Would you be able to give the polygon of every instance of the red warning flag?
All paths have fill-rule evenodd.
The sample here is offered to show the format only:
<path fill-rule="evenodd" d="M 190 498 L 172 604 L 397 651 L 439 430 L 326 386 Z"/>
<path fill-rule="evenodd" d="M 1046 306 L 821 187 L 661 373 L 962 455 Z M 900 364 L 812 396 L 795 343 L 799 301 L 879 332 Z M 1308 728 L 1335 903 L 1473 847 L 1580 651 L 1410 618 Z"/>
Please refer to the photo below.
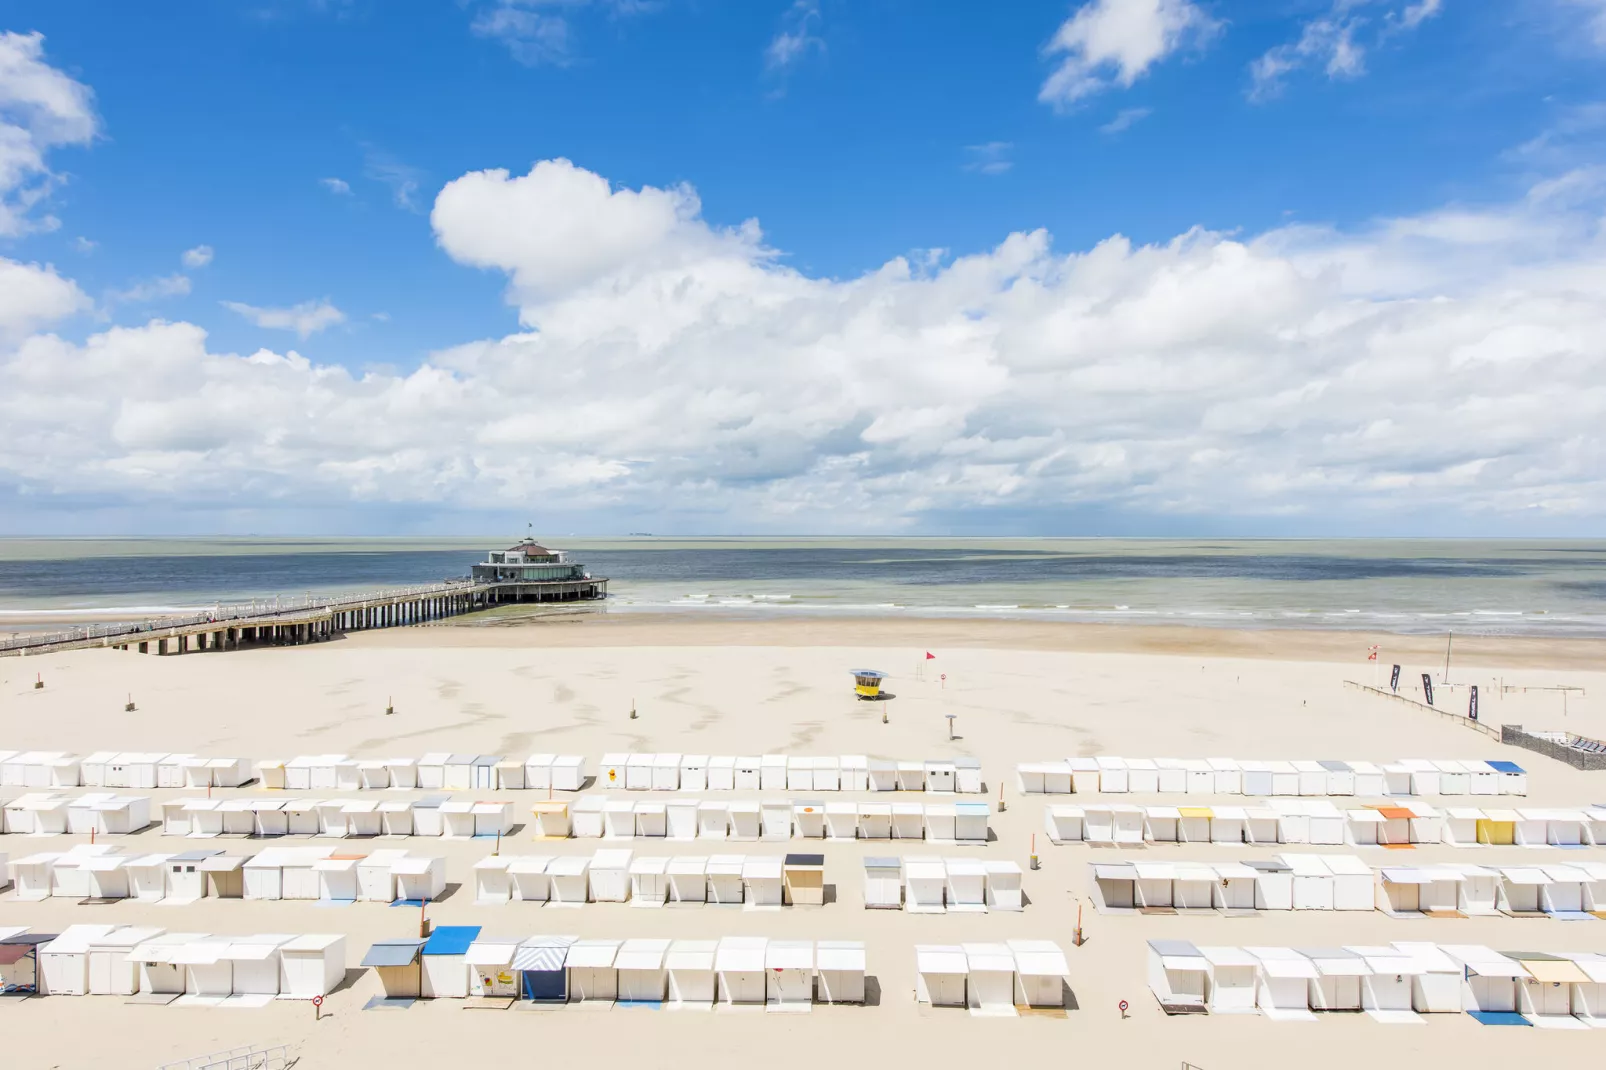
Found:
<path fill-rule="evenodd" d="M 935 660 L 935 655 L 931 652 L 927 651 L 925 655 L 925 660 Z"/>

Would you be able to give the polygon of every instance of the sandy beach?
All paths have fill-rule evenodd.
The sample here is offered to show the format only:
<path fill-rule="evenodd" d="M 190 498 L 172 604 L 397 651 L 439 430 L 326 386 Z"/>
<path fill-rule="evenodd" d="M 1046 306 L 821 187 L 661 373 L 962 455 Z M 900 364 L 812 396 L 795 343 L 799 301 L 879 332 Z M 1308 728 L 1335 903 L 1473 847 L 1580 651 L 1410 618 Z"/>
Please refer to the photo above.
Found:
<path fill-rule="evenodd" d="M 330 752 L 377 758 L 445 750 L 521 756 L 537 750 L 585 754 L 592 763 L 605 751 L 857 753 L 906 758 L 978 757 L 997 813 L 984 848 L 890 847 L 893 854 L 965 854 L 1027 862 L 1045 801 L 1014 791 L 1015 763 L 1074 755 L 1275 758 L 1511 758 L 1531 770 L 1531 805 L 1576 805 L 1606 797 L 1606 781 L 1351 686 L 1400 661 L 1407 676 L 1443 670 L 1443 640 L 1307 632 L 1105 627 L 993 621 L 762 619 L 577 613 L 521 623 L 473 622 L 368 633 L 312 647 L 159 657 L 99 650 L 0 660 L 1 748 L 170 750 L 261 759 Z M 925 916 L 862 910 L 859 861 L 890 846 L 862 840 L 823 845 L 834 903 L 770 913 L 714 908 L 647 910 L 603 903 L 575 910 L 475 906 L 470 882 L 429 909 L 435 924 L 481 924 L 487 934 L 700 937 L 743 935 L 866 940 L 876 1006 L 825 1008 L 804 1016 L 732 1012 L 469 1012 L 450 999 L 400 1012 L 361 1012 L 379 982 L 366 972 L 329 998 L 321 1023 L 300 1002 L 242 1011 L 133 1006 L 111 997 L 0 1002 L 18 1066 L 151 1065 L 243 1044 L 290 1043 L 306 1067 L 594 1057 L 624 1045 L 676 1066 L 742 1059 L 789 1068 L 847 1055 L 867 1061 L 988 1059 L 1005 1042 L 1027 1057 L 1088 1057 L 1138 1066 L 1267 1067 L 1286 1065 L 1291 1043 L 1305 1066 L 1536 1057 L 1578 1064 L 1601 1048 L 1599 1033 L 1484 1029 L 1464 1015 L 1434 1017 L 1424 1028 L 1390 1028 L 1362 1016 L 1332 1016 L 1303 1029 L 1252 1017 L 1164 1018 L 1144 983 L 1144 940 L 1166 936 L 1202 943 L 1313 946 L 1423 940 L 1551 950 L 1606 950 L 1606 927 L 1511 919 L 1391 919 L 1381 914 L 1285 913 L 1246 918 L 1101 916 L 1091 910 L 1087 863 L 1122 853 L 1052 845 L 1037 837 L 1042 869 L 1026 874 L 1027 909 L 1019 914 Z M 1606 735 L 1606 642 L 1457 639 L 1450 682 L 1483 687 L 1483 721 Z M 915 1004 L 913 945 L 1014 938 L 1051 938 L 1068 950 L 1076 1008 L 1064 1016 L 989 1021 Z M 418 911 L 362 903 L 336 910 L 307 903 L 203 900 L 196 905 L 23 903 L 0 893 L 0 923 L 49 928 L 84 921 L 151 924 L 188 932 L 345 932 L 353 968 L 372 939 L 417 933 Z M 463 885 L 488 842 L 407 840 L 396 845 L 446 857 L 448 885 Z M 857 703 L 847 671 L 864 665 L 892 673 L 890 703 Z M 1151 857 L 1262 858 L 1290 848 L 1150 847 Z M 1420 848 L 1413 857 L 1500 863 L 1521 849 Z M 10 856 L 63 848 L 76 838 L 2 837 Z M 130 851 L 172 849 L 155 827 L 125 842 Z M 594 841 L 542 842 L 539 853 L 591 853 Z M 706 845 L 658 842 L 650 854 L 709 854 Z M 1465 691 L 1441 688 L 1440 706 L 1464 709 Z M 513 836 L 503 853 L 538 853 L 527 836 Z M 1080 902 L 1089 942 L 1071 947 Z M 213 845 L 252 853 L 253 841 L 216 840 Z M 1382 643 L 1381 670 L 1364 660 L 1370 644 Z M 535 792 L 508 795 L 524 813 Z M 731 848 L 773 854 L 782 844 Z M 623 1014 L 631 1031 L 611 1039 Z"/>

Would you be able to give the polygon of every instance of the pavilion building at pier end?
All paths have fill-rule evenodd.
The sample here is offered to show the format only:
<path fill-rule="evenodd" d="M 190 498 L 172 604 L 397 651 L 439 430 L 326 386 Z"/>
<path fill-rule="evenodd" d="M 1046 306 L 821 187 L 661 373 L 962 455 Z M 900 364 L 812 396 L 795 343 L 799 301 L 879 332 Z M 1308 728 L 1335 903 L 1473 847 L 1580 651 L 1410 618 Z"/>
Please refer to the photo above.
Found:
<path fill-rule="evenodd" d="M 606 597 L 608 580 L 592 576 L 581 563 L 571 560 L 565 551 L 549 549 L 529 539 L 506 550 L 489 552 L 486 561 L 472 565 L 471 578 L 475 583 L 494 587 L 493 602 L 546 602 L 602 599 Z"/>

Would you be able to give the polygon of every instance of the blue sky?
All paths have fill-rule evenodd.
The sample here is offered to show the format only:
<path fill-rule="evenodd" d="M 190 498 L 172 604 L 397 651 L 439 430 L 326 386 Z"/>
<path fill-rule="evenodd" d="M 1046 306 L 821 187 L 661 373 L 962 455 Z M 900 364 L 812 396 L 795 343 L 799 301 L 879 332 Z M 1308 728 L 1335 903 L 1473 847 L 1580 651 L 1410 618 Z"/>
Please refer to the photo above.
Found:
<path fill-rule="evenodd" d="M 1419 440 L 1393 468 L 1319 479 L 1265 472 L 1233 504 L 1209 505 L 1185 464 L 1216 449 L 1263 455 L 1308 422 L 1313 448 L 1376 425 L 1359 409 L 1339 428 L 1298 409 L 1222 443 L 1155 446 L 1180 417 L 1208 437 L 1221 413 L 1140 406 L 1119 424 L 1075 442 L 1082 401 L 1009 427 L 1010 395 L 1043 366 L 1009 349 L 1004 285 L 944 298 L 957 257 L 994 258 L 1009 235 L 1046 231 L 1051 241 L 1008 270 L 1046 278 L 1117 234 L 1140 252 L 1202 227 L 1211 260 L 1250 244 L 1311 283 L 1349 271 L 1333 293 L 1289 298 L 1314 323 L 1363 294 L 1397 333 L 1404 303 L 1440 298 L 1481 313 L 1516 262 L 1547 273 L 1593 263 L 1596 247 L 1556 236 L 1601 216 L 1590 192 L 1534 210 L 1536 185 L 1591 176 L 1606 119 L 1606 4 L 1596 0 L 1268 0 L 1233 4 L 1183 0 L 1026 3 L 488 0 L 123 4 L 23 1 L 0 9 L 0 31 L 41 35 L 36 62 L 86 89 L 94 136 L 39 138 L 48 159 L 0 257 L 52 271 L 80 292 L 45 329 L 74 346 L 158 319 L 206 331 L 198 360 L 265 349 L 416 385 L 420 368 L 450 368 L 465 390 L 488 385 L 439 353 L 482 340 L 517 339 L 539 346 L 502 370 L 583 367 L 587 397 L 622 389 L 612 411 L 661 404 L 704 429 L 620 443 L 506 432 L 433 455 L 429 435 L 358 456 L 312 450 L 296 463 L 329 462 L 314 493 L 265 444 L 302 431 L 287 400 L 283 427 L 254 443 L 212 433 L 71 455 L 78 480 L 0 462 L 17 527 L 109 524 L 164 529 L 284 524 L 362 530 L 425 506 L 426 524 L 459 524 L 466 502 L 443 488 L 500 447 L 575 469 L 573 523 L 603 530 L 793 528 L 1049 531 L 1088 516 L 1132 530 L 1320 530 L 1359 509 L 1361 530 L 1408 533 L 1474 517 L 1508 530 L 1588 531 L 1606 507 L 1589 472 L 1599 439 L 1510 433 L 1501 453 L 1451 456 Z M 988 324 L 990 353 L 973 369 L 911 387 L 906 416 L 886 420 L 901 388 L 897 367 L 846 375 L 880 397 L 838 424 L 770 428 L 742 405 L 723 439 L 718 412 L 691 415 L 730 381 L 774 406 L 819 382 L 743 379 L 771 344 L 713 332 L 671 355 L 646 342 L 626 361 L 580 330 L 563 349 L 552 323 L 638 313 L 626 290 L 663 284 L 633 274 L 670 245 L 637 245 L 581 287 L 521 289 L 519 271 L 569 270 L 542 241 L 552 204 L 531 215 L 528 248 L 486 250 L 430 216 L 442 187 L 483 168 L 519 175 L 558 157 L 622 190 L 696 190 L 669 238 L 680 283 L 711 278 L 684 255 L 755 219 L 763 234 L 734 253 L 762 289 L 809 279 L 845 296 L 900 256 L 913 263 L 921 329 L 882 345 L 917 363 L 929 339 L 950 337 L 927 302 L 947 300 L 956 321 Z M 1136 346 L 1117 364 L 1163 376 L 1236 344 L 1205 333 Z M 807 316 L 758 324 L 758 339 L 788 338 L 785 360 L 816 369 L 845 329 L 807 335 Z M 1301 329 L 1281 321 L 1231 355 L 1267 365 L 1332 366 L 1333 353 L 1278 353 Z M 499 476 L 473 497 L 476 518 L 523 511 L 553 485 Z M 632 359 L 683 386 L 691 366 L 708 381 L 694 398 L 626 389 Z M 243 482 L 231 491 L 174 477 L 185 458 L 223 457 Z M 1548 352 L 1550 373 L 1595 383 L 1598 352 Z M 1085 389 L 1088 370 L 1063 352 L 1049 391 Z M 1586 476 L 1560 487 L 1531 473 L 1558 465 L 1559 451 Z M 1415 391 L 1457 364 L 1450 350 L 1426 356 Z M 1187 310 L 1198 302 L 1148 277 L 1143 293 Z M 1544 327 L 1532 309 L 1514 313 L 1507 334 Z M 127 398 L 105 398 L 102 416 L 131 419 Z M 676 324 L 706 308 L 653 307 Z M 1060 310 L 1090 307 L 1071 282 Z M 1271 402 L 1300 385 L 1266 380 Z M 1126 482 L 1093 476 L 1113 463 Z M 597 285 L 621 305 L 599 309 Z"/>

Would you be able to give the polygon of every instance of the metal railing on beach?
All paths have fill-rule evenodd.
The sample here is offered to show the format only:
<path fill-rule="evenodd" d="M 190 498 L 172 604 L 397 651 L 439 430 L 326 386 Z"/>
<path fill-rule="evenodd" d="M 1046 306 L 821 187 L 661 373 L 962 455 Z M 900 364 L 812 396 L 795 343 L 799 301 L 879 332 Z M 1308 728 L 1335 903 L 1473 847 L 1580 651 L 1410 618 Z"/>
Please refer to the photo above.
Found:
<path fill-rule="evenodd" d="M 19 636 L 0 641 L 0 652 L 126 636 L 205 624 L 251 619 L 271 622 L 274 617 L 303 615 L 309 612 L 336 611 L 359 608 L 375 602 L 389 602 L 411 598 L 462 592 L 479 586 L 475 581 L 466 579 L 431 584 L 322 596 L 307 595 L 298 597 L 265 599 L 218 605 L 192 613 L 151 618 L 134 623 L 114 623 L 96 624 L 54 632 Z"/>
<path fill-rule="evenodd" d="M 1418 709 L 1433 713 L 1443 718 L 1449 719 L 1498 740 L 1502 737 L 1500 730 L 1473 719 L 1461 713 L 1441 709 L 1388 690 L 1346 679 L 1343 685 L 1372 694 L 1406 704 Z"/>
<path fill-rule="evenodd" d="M 164 1064 L 156 1070 L 284 1070 L 291 1065 L 290 1053 L 287 1044 L 262 1048 L 242 1047 Z"/>

